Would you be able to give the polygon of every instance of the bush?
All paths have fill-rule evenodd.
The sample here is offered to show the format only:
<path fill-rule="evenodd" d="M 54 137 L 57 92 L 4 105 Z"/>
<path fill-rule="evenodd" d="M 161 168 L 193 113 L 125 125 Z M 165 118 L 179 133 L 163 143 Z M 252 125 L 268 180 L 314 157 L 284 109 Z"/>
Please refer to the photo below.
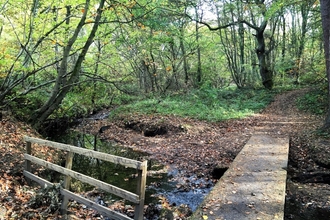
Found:
<path fill-rule="evenodd" d="M 302 97 L 297 100 L 298 108 L 301 110 L 310 112 L 317 115 L 322 115 L 326 113 L 327 109 L 327 89 L 326 85 L 322 85 L 318 86 L 321 88 L 317 89 L 314 89 L 307 93 Z"/>

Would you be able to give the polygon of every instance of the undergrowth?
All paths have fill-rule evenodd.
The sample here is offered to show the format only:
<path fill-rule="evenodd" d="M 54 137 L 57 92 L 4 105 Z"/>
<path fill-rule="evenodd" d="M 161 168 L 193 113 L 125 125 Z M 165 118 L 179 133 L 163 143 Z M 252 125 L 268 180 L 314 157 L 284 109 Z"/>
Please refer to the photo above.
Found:
<path fill-rule="evenodd" d="M 300 110 L 307 111 L 317 115 L 323 115 L 326 113 L 327 109 L 327 90 L 326 85 L 319 85 L 321 86 L 317 86 L 317 88 L 313 89 L 297 100 L 297 105 Z"/>
<path fill-rule="evenodd" d="M 117 117 L 132 114 L 130 113 L 145 114 L 156 114 L 173 115 L 183 117 L 187 117 L 210 121 L 220 121 L 233 118 L 242 118 L 253 114 L 261 110 L 271 102 L 274 96 L 279 90 L 275 89 L 271 91 L 263 89 L 243 89 L 227 88 L 222 90 L 210 88 L 204 88 L 202 89 L 189 91 L 188 93 L 184 93 L 172 95 L 169 95 L 163 98 L 151 98 L 125 105 L 118 108 L 113 112 L 112 116 Z"/>

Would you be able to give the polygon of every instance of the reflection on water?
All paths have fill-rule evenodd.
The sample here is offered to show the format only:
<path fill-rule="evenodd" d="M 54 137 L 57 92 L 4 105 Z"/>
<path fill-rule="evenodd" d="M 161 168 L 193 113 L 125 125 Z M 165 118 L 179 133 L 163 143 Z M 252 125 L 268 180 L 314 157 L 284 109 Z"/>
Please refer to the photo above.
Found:
<path fill-rule="evenodd" d="M 127 168 L 123 166 L 83 155 L 75 154 L 73 160 L 73 164 L 72 169 L 78 172 L 129 191 L 135 193 L 137 188 L 137 170 L 132 168 Z M 64 135 L 51 138 L 55 141 L 93 150 L 140 161 L 146 160 L 148 155 L 143 152 L 139 152 L 129 148 L 123 147 L 114 143 L 101 140 L 92 135 L 86 134 L 82 134 L 76 131 L 69 131 Z M 91 190 L 95 187 L 73 179 L 71 186 L 74 191 L 82 192 Z M 168 177 L 167 173 L 157 173 L 157 175 L 149 176 L 147 178 L 147 185 L 152 185 L 153 182 L 167 182 Z M 146 203 L 155 202 L 155 197 L 151 195 L 157 192 L 155 188 L 151 188 L 146 190 Z M 148 171 L 152 170 L 157 171 L 164 167 L 154 161 L 148 160 Z M 109 199 L 117 199 L 119 198 L 113 195 L 108 195 Z"/>

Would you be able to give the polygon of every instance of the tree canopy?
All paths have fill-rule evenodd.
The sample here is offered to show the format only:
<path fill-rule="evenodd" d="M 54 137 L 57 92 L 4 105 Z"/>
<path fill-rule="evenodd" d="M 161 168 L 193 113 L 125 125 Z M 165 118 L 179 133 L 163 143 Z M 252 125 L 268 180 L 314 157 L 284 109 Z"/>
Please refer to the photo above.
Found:
<path fill-rule="evenodd" d="M 117 102 L 128 100 L 130 96 L 137 95 L 149 96 L 153 95 L 162 96 L 195 88 L 217 88 L 234 85 L 240 88 L 254 88 L 262 86 L 270 90 L 275 86 L 318 83 L 325 80 L 325 64 L 319 1 L 314 0 L 302 1 L 269 1 L 263 0 L 243 1 L 221 0 L 214 1 L 186 0 L 181 1 L 141 0 L 127 0 L 123 1 L 107 0 L 76 0 L 64 1 L 32 0 L 24 1 L 0 0 L 0 107 L 16 109 L 16 114 L 24 120 L 29 120 L 38 128 L 47 118 L 66 117 L 74 117 L 86 114 Z"/>

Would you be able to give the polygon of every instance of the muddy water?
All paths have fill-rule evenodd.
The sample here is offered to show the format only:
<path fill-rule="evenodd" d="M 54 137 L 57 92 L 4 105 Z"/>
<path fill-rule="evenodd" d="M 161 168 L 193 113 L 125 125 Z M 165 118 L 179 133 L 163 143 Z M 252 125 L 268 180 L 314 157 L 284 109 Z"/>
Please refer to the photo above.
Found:
<path fill-rule="evenodd" d="M 179 182 L 189 182 L 192 186 L 207 185 L 207 183 L 202 183 L 200 179 L 192 177 L 181 179 L 176 177 L 180 175 L 180 172 L 176 170 L 170 170 L 155 161 L 148 159 L 148 154 L 130 149 L 107 141 L 101 140 L 92 135 L 79 133 L 81 132 L 69 130 L 63 134 L 61 134 L 51 138 L 55 141 L 89 149 L 93 149 L 102 152 L 141 161 L 148 160 L 148 175 L 147 180 L 146 199 L 145 204 L 153 203 L 156 204 L 160 202 L 160 197 L 166 198 L 171 205 L 178 206 L 182 204 L 186 204 L 194 211 L 202 201 L 205 195 L 208 194 L 211 188 L 199 188 L 198 187 L 180 188 L 177 186 L 183 184 Z M 113 164 L 112 163 L 91 158 L 80 155 L 75 155 L 73 161 L 73 170 L 119 187 L 132 192 L 136 192 L 137 185 L 136 174 L 136 170 Z M 73 180 L 72 186 L 75 191 L 88 191 L 94 189 L 90 185 L 78 182 Z M 118 197 L 108 194 L 105 199 L 110 200 L 115 200 L 119 199 Z"/>

